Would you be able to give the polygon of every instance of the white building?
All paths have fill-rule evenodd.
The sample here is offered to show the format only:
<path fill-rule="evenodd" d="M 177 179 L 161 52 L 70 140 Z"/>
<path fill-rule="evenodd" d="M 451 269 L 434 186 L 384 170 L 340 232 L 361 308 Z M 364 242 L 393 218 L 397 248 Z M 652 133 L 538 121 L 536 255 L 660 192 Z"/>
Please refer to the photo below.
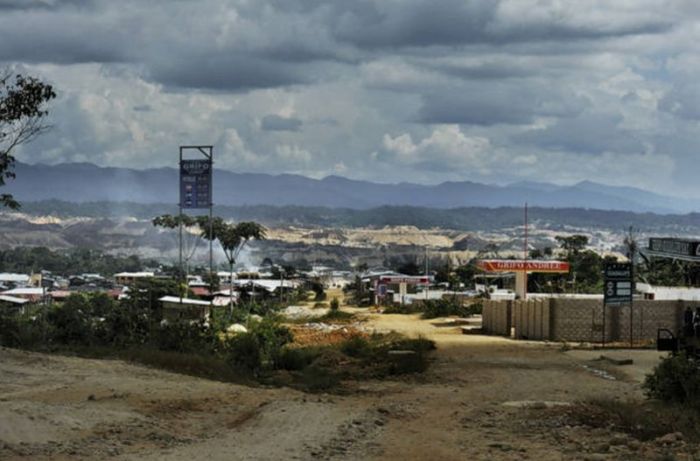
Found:
<path fill-rule="evenodd" d="M 644 299 L 655 300 L 673 300 L 696 301 L 700 301 L 700 288 L 678 287 L 658 286 L 654 286 L 644 283 L 636 283 L 636 291 L 644 295 Z"/>
<path fill-rule="evenodd" d="M 4 285 L 27 286 L 30 281 L 30 276 L 25 274 L 11 273 L 0 273 L 0 284 Z"/>

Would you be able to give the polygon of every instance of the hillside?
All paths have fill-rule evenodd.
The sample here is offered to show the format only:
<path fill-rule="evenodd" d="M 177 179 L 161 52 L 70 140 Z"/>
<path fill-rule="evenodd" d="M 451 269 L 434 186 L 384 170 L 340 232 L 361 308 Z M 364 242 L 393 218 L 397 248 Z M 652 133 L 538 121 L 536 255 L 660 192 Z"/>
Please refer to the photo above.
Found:
<path fill-rule="evenodd" d="M 483 184 L 472 182 L 447 182 L 435 185 L 426 185 L 406 183 L 384 184 L 353 180 L 337 176 L 330 176 L 319 180 L 296 175 L 278 175 L 239 173 L 222 170 L 214 170 L 214 200 L 216 205 L 232 206 L 263 205 L 344 208 L 361 210 L 384 206 L 410 206 L 442 209 L 460 207 L 521 207 L 526 201 L 532 206 L 560 208 L 581 208 L 666 213 L 693 211 L 699 209 L 692 200 L 664 196 L 633 188 L 608 186 L 591 182 L 584 182 L 569 186 L 523 182 L 505 186 Z M 17 178 L 2 190 L 13 194 L 21 201 L 36 201 L 54 199 L 72 202 L 126 201 L 144 204 L 157 203 L 178 203 L 178 170 L 171 168 L 139 170 L 120 168 L 106 168 L 84 163 L 49 165 L 31 165 L 19 163 L 16 168 Z"/>

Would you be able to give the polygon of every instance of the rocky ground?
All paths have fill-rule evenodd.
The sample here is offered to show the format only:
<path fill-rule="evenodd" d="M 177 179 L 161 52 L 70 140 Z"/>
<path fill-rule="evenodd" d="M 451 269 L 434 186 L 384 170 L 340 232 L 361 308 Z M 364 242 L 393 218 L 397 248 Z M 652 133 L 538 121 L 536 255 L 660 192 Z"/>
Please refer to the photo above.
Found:
<path fill-rule="evenodd" d="M 639 380 L 659 359 L 656 351 L 605 351 L 609 355 L 634 359 L 634 365 L 618 366 L 598 360 L 601 351 L 565 351 L 558 345 L 461 334 L 458 327 L 435 327 L 432 322 L 409 316 L 371 314 L 362 326 L 371 331 L 397 330 L 409 335 L 424 335 L 438 342 L 431 367 L 425 374 L 396 380 L 349 383 L 345 394 L 308 394 L 284 388 L 247 387 L 178 375 L 121 362 L 44 355 L 5 349 L 0 349 L 0 459 L 76 459 L 271 460 L 282 459 L 385 460 L 402 459 L 461 460 L 576 460 L 699 459 L 698 447 L 670 429 L 668 434 L 648 440 L 638 440 L 614 427 L 582 425 L 570 412 L 580 411 L 577 402 L 603 397 L 622 400 L 643 398 Z"/>

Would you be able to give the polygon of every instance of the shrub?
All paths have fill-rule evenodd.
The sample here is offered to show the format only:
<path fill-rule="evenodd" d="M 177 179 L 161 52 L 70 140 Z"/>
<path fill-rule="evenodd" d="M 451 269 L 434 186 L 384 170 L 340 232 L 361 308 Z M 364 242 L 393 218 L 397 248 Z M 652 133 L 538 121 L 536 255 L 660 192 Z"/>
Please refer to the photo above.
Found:
<path fill-rule="evenodd" d="M 383 313 L 390 314 L 413 314 L 422 312 L 422 307 L 417 303 L 415 304 L 407 304 L 399 305 L 401 304 L 387 306 L 383 311 Z"/>
<path fill-rule="evenodd" d="M 214 330 L 209 328 L 201 322 L 176 322 L 171 324 L 159 325 L 155 330 L 155 344 L 158 349 L 166 351 L 184 352 L 194 352 L 201 353 L 212 352 L 216 347 L 218 340 Z"/>
<path fill-rule="evenodd" d="M 257 336 L 251 333 L 243 333 L 235 336 L 228 341 L 227 347 L 229 352 L 228 357 L 228 361 L 236 368 L 240 368 L 250 372 L 254 372 L 258 370 L 262 367 L 262 352 L 260 343 Z"/>
<path fill-rule="evenodd" d="M 371 353 L 371 348 L 370 344 L 368 340 L 361 336 L 355 336 L 343 342 L 340 346 L 340 350 L 345 354 L 351 357 L 360 358 L 368 357 Z"/>
<path fill-rule="evenodd" d="M 86 298 L 81 295 L 70 295 L 63 304 L 50 309 L 47 314 L 47 320 L 53 327 L 53 331 L 52 340 L 57 343 L 68 345 L 84 345 L 90 342 L 92 329 L 90 322 L 91 318 L 89 314 L 90 308 Z"/>
<path fill-rule="evenodd" d="M 700 363 L 684 354 L 666 357 L 656 366 L 651 374 L 647 375 L 643 386 L 648 397 L 655 398 L 667 402 L 674 402 L 689 406 L 700 412 Z"/>
<path fill-rule="evenodd" d="M 13 315 L 4 315 L 0 316 L 0 345 L 7 347 L 11 347 L 32 349 L 46 345 L 47 341 L 53 334 L 52 327 L 46 320 L 46 316 L 41 312 L 37 315 L 32 317 L 25 315 L 21 316 Z"/>
<path fill-rule="evenodd" d="M 297 371 L 302 370 L 311 364 L 318 356 L 320 352 L 314 348 L 291 348 L 285 347 L 278 357 L 276 364 L 279 369 L 291 371 Z"/>
<path fill-rule="evenodd" d="M 331 311 L 338 311 L 340 306 L 339 300 L 335 297 L 330 301 L 330 307 Z"/>
<path fill-rule="evenodd" d="M 236 335 L 228 341 L 227 348 L 230 362 L 236 366 L 255 372 L 264 369 L 274 369 L 282 353 L 283 347 L 294 339 L 291 331 L 278 323 L 275 319 L 266 318 L 262 321 L 253 324 L 249 332 Z"/>

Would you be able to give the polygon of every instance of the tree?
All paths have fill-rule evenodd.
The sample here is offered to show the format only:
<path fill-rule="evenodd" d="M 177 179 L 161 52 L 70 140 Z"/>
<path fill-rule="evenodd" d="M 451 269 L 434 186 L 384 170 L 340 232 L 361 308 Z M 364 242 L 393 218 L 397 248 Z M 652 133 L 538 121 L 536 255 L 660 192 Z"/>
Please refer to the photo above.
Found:
<path fill-rule="evenodd" d="M 572 254 L 575 254 L 584 249 L 587 244 L 589 240 L 587 236 L 578 234 L 570 236 L 556 236 L 555 238 L 560 245 L 560 247 L 566 251 L 568 256 Z"/>
<path fill-rule="evenodd" d="M 167 214 L 155 217 L 151 223 L 156 227 L 160 227 L 171 230 L 178 229 L 182 224 L 183 230 L 183 259 L 185 267 L 185 282 L 189 274 L 189 262 L 193 257 L 200 241 L 203 236 L 205 239 L 208 234 L 208 227 L 202 227 L 203 224 L 208 224 L 208 218 L 204 217 L 195 217 L 187 215 L 171 215 Z"/>
<path fill-rule="evenodd" d="M 15 158 L 12 153 L 17 146 L 27 143 L 49 128 L 43 121 L 48 112 L 44 107 L 47 102 L 56 97 L 53 87 L 33 77 L 29 77 L 6 71 L 0 74 L 0 186 L 4 186 L 6 180 L 15 178 L 14 168 Z M 18 209 L 20 205 L 11 194 L 0 194 L 0 206 Z"/>
<path fill-rule="evenodd" d="M 231 283 L 230 290 L 230 310 L 233 311 L 233 268 L 240 252 L 250 240 L 264 240 L 266 236 L 266 231 L 265 227 L 255 222 L 242 222 L 237 224 L 227 223 L 219 217 L 214 217 L 211 224 L 213 233 L 211 237 L 218 241 L 226 256 L 230 269 L 230 277 Z M 203 238 L 209 238 L 209 225 L 208 218 L 205 217 L 200 223 Z"/>

